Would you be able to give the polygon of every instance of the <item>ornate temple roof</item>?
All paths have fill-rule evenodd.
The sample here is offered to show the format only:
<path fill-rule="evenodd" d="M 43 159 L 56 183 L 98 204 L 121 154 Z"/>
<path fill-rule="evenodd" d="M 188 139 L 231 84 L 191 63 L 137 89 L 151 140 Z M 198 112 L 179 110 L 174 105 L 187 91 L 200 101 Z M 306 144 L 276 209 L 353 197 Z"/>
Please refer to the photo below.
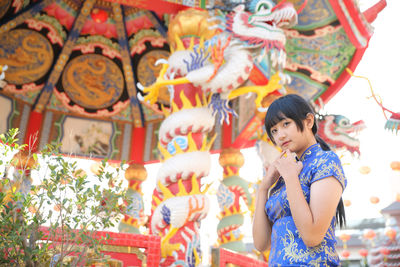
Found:
<path fill-rule="evenodd" d="M 169 97 L 166 87 L 162 92 L 158 104 L 150 105 L 140 101 L 143 94 L 137 84 L 149 85 L 154 82 L 161 67 L 153 65 L 159 58 L 168 58 L 170 52 L 167 37 L 169 17 L 180 10 L 190 7 L 212 9 L 219 2 L 206 0 L 188 1 L 90 0 L 3 0 L 0 5 L 0 65 L 8 65 L 5 78 L 6 84 L 0 91 L 1 119 L 0 133 L 10 128 L 19 128 L 23 137 L 20 142 L 28 142 L 33 134 L 38 133 L 35 144 L 40 148 L 46 144 L 62 142 L 61 151 L 66 154 L 72 154 L 83 157 L 106 158 L 118 161 L 122 160 L 148 163 L 158 161 L 157 134 L 160 123 L 164 118 L 160 105 L 168 105 Z M 348 1 L 336 0 L 309 0 L 298 18 L 298 24 L 285 32 L 287 40 L 285 49 L 287 54 L 286 73 L 292 77 L 291 83 L 286 87 L 286 91 L 300 94 L 311 101 L 321 98 L 325 103 L 338 92 L 350 77 L 345 68 L 355 69 L 367 46 L 373 32 L 370 24 L 387 2 L 381 1 L 362 14 L 359 10 L 355 0 Z M 217 125 L 214 130 L 219 135 L 211 150 L 216 151 L 229 144 L 239 148 L 253 146 L 256 131 L 263 122 L 250 100 L 240 98 L 231 102 L 239 116 L 233 119 L 230 125 Z M 303 0 L 290 0 L 297 9 L 303 4 Z"/>

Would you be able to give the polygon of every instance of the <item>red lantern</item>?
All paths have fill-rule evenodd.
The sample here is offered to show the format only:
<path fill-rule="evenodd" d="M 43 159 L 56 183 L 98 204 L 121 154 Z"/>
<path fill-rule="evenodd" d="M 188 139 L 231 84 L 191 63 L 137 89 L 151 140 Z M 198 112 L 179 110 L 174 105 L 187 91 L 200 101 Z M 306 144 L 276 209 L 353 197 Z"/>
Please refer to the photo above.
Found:
<path fill-rule="evenodd" d="M 350 256 L 350 252 L 347 250 L 343 250 L 342 255 L 341 253 L 342 257 L 347 258 Z"/>
<path fill-rule="evenodd" d="M 391 162 L 390 166 L 393 171 L 400 171 L 400 161 L 395 161 Z"/>
<path fill-rule="evenodd" d="M 370 167 L 366 166 L 363 166 L 359 168 L 359 172 L 362 174 L 366 174 L 365 175 L 370 173 L 371 170 Z"/>
<path fill-rule="evenodd" d="M 396 236 L 397 233 L 395 232 L 397 231 L 391 228 L 390 228 L 385 231 L 385 235 L 387 236 L 392 240 L 394 240 Z"/>
<path fill-rule="evenodd" d="M 344 206 L 348 207 L 349 206 L 351 205 L 351 201 L 349 200 L 344 200 L 343 203 L 344 201 Z"/>
<path fill-rule="evenodd" d="M 91 16 L 93 20 L 97 23 L 101 23 L 105 22 L 108 18 L 108 16 L 107 12 L 101 9 L 95 8 L 94 8 L 91 13 Z"/>
<path fill-rule="evenodd" d="M 371 240 L 376 236 L 376 234 L 374 230 L 369 230 L 365 232 L 363 236 L 364 236 L 364 238 Z"/>
<path fill-rule="evenodd" d="M 368 254 L 368 250 L 366 249 L 361 249 L 360 248 L 359 253 L 362 257 L 366 257 Z"/>
<path fill-rule="evenodd" d="M 390 250 L 388 248 L 384 247 L 380 249 L 380 253 L 385 256 L 389 255 L 390 254 Z"/>
<path fill-rule="evenodd" d="M 350 240 L 351 236 L 345 233 L 341 234 L 339 237 L 341 241 L 342 239 L 342 242 L 348 242 L 346 241 Z"/>
<path fill-rule="evenodd" d="M 378 197 L 374 196 L 370 197 L 370 202 L 373 204 L 377 204 L 380 200 Z"/>

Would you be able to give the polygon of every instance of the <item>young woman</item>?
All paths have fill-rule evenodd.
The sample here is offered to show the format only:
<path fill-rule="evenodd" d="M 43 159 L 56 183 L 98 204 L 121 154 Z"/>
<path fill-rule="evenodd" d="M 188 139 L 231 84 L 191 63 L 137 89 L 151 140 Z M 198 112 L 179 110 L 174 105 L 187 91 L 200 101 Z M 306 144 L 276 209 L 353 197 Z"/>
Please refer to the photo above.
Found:
<path fill-rule="evenodd" d="M 256 249 L 260 251 L 264 251 L 270 248 L 269 266 L 338 266 L 340 262 L 335 247 L 336 242 L 334 230 L 337 222 L 343 227 L 345 220 L 344 207 L 341 197 L 346 184 L 346 179 L 338 156 L 330 150 L 328 145 L 316 136 L 317 130 L 317 122 L 312 108 L 301 96 L 289 94 L 274 101 L 268 109 L 265 120 L 266 131 L 271 141 L 282 149 L 280 156 L 268 167 L 258 190 L 253 225 L 253 238 Z"/>

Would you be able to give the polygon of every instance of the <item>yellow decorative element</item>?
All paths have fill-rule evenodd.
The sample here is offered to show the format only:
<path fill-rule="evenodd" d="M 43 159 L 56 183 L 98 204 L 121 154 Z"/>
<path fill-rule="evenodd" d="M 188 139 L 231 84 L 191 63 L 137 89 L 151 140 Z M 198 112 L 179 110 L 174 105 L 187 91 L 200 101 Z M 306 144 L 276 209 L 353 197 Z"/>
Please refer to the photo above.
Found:
<path fill-rule="evenodd" d="M 180 51 L 185 50 L 185 48 L 183 44 L 183 43 L 178 35 L 175 35 L 174 38 L 174 40 L 176 44 L 174 51 Z M 173 48 L 175 47 L 171 45 L 171 48 Z"/>
<path fill-rule="evenodd" d="M 176 155 L 181 154 L 185 153 L 184 152 L 184 150 L 182 150 L 182 149 L 176 141 L 174 141 L 174 144 L 173 144 L 176 150 Z M 188 138 L 189 140 L 189 137 Z"/>
<path fill-rule="evenodd" d="M 180 228 L 171 227 L 168 232 L 161 240 L 161 254 L 162 258 L 166 258 L 168 256 L 172 256 L 172 253 L 180 249 L 180 244 L 170 244 L 169 241 L 176 233 L 179 229 Z"/>
<path fill-rule="evenodd" d="M 367 77 L 354 75 L 355 74 L 351 71 L 352 70 L 348 68 L 344 69 L 353 77 L 360 78 L 367 80 L 368 83 L 370 88 L 371 93 L 371 97 L 373 97 L 375 101 L 381 108 L 384 116 L 387 121 L 388 119 L 388 117 L 386 115 L 385 110 L 388 111 L 390 110 L 384 108 L 383 105 L 382 100 L 380 96 L 375 94 L 373 90 L 372 84 L 368 78 Z M 393 114 L 394 114 L 394 112 L 390 112 Z"/>
<path fill-rule="evenodd" d="M 202 103 L 198 94 L 195 95 L 195 97 L 196 103 L 194 107 L 192 103 L 187 97 L 182 89 L 179 96 L 182 103 L 182 107 L 180 109 L 178 106 L 175 102 L 174 99 L 171 104 L 172 106 L 172 112 L 175 112 L 180 110 L 187 109 L 198 108 L 203 107 L 203 103 Z M 204 102 L 205 103 L 204 106 L 207 106 L 208 104 L 206 99 Z"/>
<path fill-rule="evenodd" d="M 224 179 L 232 176 L 237 175 L 239 170 L 235 171 L 231 169 L 233 168 L 230 168 L 229 166 L 227 167 L 226 168 L 227 172 L 226 175 L 224 171 L 223 177 Z"/>
<path fill-rule="evenodd" d="M 210 20 L 211 17 L 208 12 L 209 11 L 193 9 L 192 8 L 179 12 L 170 22 L 168 28 L 168 36 L 170 47 L 175 51 L 184 50 L 185 48 L 181 40 L 181 39 L 193 37 L 208 40 L 214 36 L 219 33 L 219 30 L 212 26 L 217 24 L 219 22 Z"/>
<path fill-rule="evenodd" d="M 169 189 L 160 182 L 162 181 L 158 181 L 158 185 L 160 189 L 162 192 L 164 198 L 163 199 L 164 201 L 170 198 L 171 198 L 175 197 Z"/>
<path fill-rule="evenodd" d="M 210 184 L 206 184 L 206 185 L 203 191 L 201 191 L 202 194 L 206 194 L 210 188 L 213 183 L 212 181 Z M 209 192 L 211 193 L 209 194 L 217 194 L 215 193 Z"/>
<path fill-rule="evenodd" d="M 203 105 L 198 94 L 195 95 L 196 104 L 196 108 L 199 108 L 203 106 Z M 207 106 L 207 103 L 206 104 Z"/>
<path fill-rule="evenodd" d="M 201 260 L 197 252 L 197 249 L 195 248 L 193 248 L 193 252 L 195 259 L 195 266 L 198 266 L 200 264 L 200 260 Z"/>
<path fill-rule="evenodd" d="M 203 141 L 203 145 L 201 150 L 204 151 L 209 151 L 211 148 L 217 136 L 217 134 L 214 134 L 214 135 L 208 144 L 206 141 Z M 203 148 L 204 146 L 204 150 Z"/>
<path fill-rule="evenodd" d="M 193 107 L 192 103 L 191 102 L 186 96 L 184 92 L 184 91 L 183 89 L 180 93 L 180 98 L 182 102 L 183 106 L 182 105 L 182 109 L 192 109 Z"/>
<path fill-rule="evenodd" d="M 246 212 L 241 212 L 239 207 L 239 211 L 235 206 L 233 206 L 230 208 L 224 207 L 223 211 L 221 212 L 219 217 L 220 217 L 221 220 L 224 217 L 232 216 L 233 215 L 237 215 L 239 214 L 244 215 L 245 213 Z"/>
<path fill-rule="evenodd" d="M 172 157 L 170 153 L 169 153 L 167 149 L 162 146 L 161 143 L 158 143 L 158 148 L 162 156 L 161 162 L 162 161 L 164 161 Z"/>
<path fill-rule="evenodd" d="M 171 103 L 172 107 L 172 111 L 173 113 L 177 111 L 179 111 L 179 107 L 177 105 L 173 100 Z"/>
<path fill-rule="evenodd" d="M 163 200 L 164 201 L 170 198 L 175 197 L 185 196 L 192 195 L 205 194 L 211 184 L 206 186 L 205 190 L 201 191 L 198 183 L 196 174 L 193 174 L 191 178 L 192 187 L 190 192 L 188 193 L 186 189 L 183 184 L 183 180 L 181 178 L 178 182 L 178 186 L 179 190 L 177 194 L 175 195 L 165 186 L 159 180 L 158 184 L 160 189 L 161 190 L 164 197 Z M 157 198 L 158 197 L 153 196 L 153 200 L 156 202 L 157 206 L 162 202 L 161 199 Z"/>
<path fill-rule="evenodd" d="M 222 235 L 219 240 L 219 243 L 222 244 L 233 242 L 236 242 L 241 240 L 245 237 L 244 236 L 243 234 L 238 235 L 240 236 L 236 238 L 236 236 L 234 235 L 232 231 L 230 232 L 229 233 L 229 239 L 226 235 Z"/>
<path fill-rule="evenodd" d="M 146 180 L 147 176 L 147 171 L 143 165 L 142 164 L 132 163 L 134 164 L 130 164 L 128 168 L 126 169 L 125 173 L 125 177 L 128 181 L 133 180 L 137 180 L 142 181 Z"/>
<path fill-rule="evenodd" d="M 169 66 L 168 64 L 163 64 L 163 66 L 161 70 L 160 71 L 159 75 L 156 80 L 157 81 L 148 87 L 145 87 L 143 90 L 144 93 L 149 93 L 144 97 L 144 101 L 148 101 L 151 105 L 155 103 L 157 101 L 160 89 L 164 86 L 169 85 L 176 85 L 180 84 L 191 83 L 190 82 L 187 78 L 183 77 L 171 80 L 166 80 L 164 77 L 165 73 L 166 73 Z"/>
<path fill-rule="evenodd" d="M 185 196 L 189 194 L 187 192 L 184 185 L 183 184 L 182 179 L 179 179 L 178 184 L 179 191 L 176 196 Z"/>
<path fill-rule="evenodd" d="M 192 136 L 192 132 L 191 131 L 188 135 L 188 150 L 186 151 L 192 151 L 190 152 L 197 151 L 198 149 L 196 143 L 193 138 Z"/>
<path fill-rule="evenodd" d="M 270 249 L 267 250 L 263 252 L 259 252 L 258 250 L 254 249 L 253 248 L 253 253 L 255 253 L 258 258 L 261 254 L 262 256 L 264 261 L 268 262 L 269 257 L 270 253 Z"/>
<path fill-rule="evenodd" d="M 204 49 L 204 36 L 201 36 L 200 38 L 199 45 L 199 49 Z"/>
<path fill-rule="evenodd" d="M 170 110 L 166 109 L 163 104 L 162 106 L 161 104 L 161 109 L 166 119 L 171 113 Z"/>
<path fill-rule="evenodd" d="M 229 96 L 228 94 L 228 99 L 232 99 L 244 94 L 251 92 L 253 92 L 257 94 L 256 101 L 255 99 L 256 107 L 261 107 L 261 103 L 264 97 L 273 92 L 277 90 L 282 88 L 282 84 L 279 84 L 280 80 L 279 72 L 277 72 L 273 75 L 272 75 L 268 83 L 268 84 L 261 86 L 247 86 L 236 89 L 230 92 Z"/>
<path fill-rule="evenodd" d="M 137 228 L 138 228 L 144 224 L 139 224 L 139 221 L 137 219 L 131 218 L 127 218 L 129 219 L 124 219 L 119 223 L 124 224 Z"/>
<path fill-rule="evenodd" d="M 239 149 L 230 148 L 226 148 L 220 153 L 219 162 L 222 167 L 231 166 L 239 167 L 239 168 L 243 166 L 244 162 L 244 158 L 242 154 Z"/>
<path fill-rule="evenodd" d="M 206 192 L 201 192 L 199 186 L 198 182 L 197 181 L 197 175 L 195 174 L 193 174 L 191 180 L 192 184 L 192 188 L 190 192 L 190 195 L 201 194 Z"/>

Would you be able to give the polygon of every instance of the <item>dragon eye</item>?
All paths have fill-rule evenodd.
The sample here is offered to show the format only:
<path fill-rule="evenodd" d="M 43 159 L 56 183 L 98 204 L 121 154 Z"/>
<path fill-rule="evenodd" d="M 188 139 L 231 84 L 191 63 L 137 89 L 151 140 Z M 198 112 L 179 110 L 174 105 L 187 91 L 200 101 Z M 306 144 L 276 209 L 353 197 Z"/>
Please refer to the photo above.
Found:
<path fill-rule="evenodd" d="M 258 3 L 256 7 L 256 12 L 269 10 L 273 8 L 273 4 L 269 2 L 266 2 L 262 1 Z"/>
<path fill-rule="evenodd" d="M 344 126 L 348 126 L 350 124 L 349 121 L 344 119 L 345 120 L 341 120 L 340 123 L 340 125 Z"/>

